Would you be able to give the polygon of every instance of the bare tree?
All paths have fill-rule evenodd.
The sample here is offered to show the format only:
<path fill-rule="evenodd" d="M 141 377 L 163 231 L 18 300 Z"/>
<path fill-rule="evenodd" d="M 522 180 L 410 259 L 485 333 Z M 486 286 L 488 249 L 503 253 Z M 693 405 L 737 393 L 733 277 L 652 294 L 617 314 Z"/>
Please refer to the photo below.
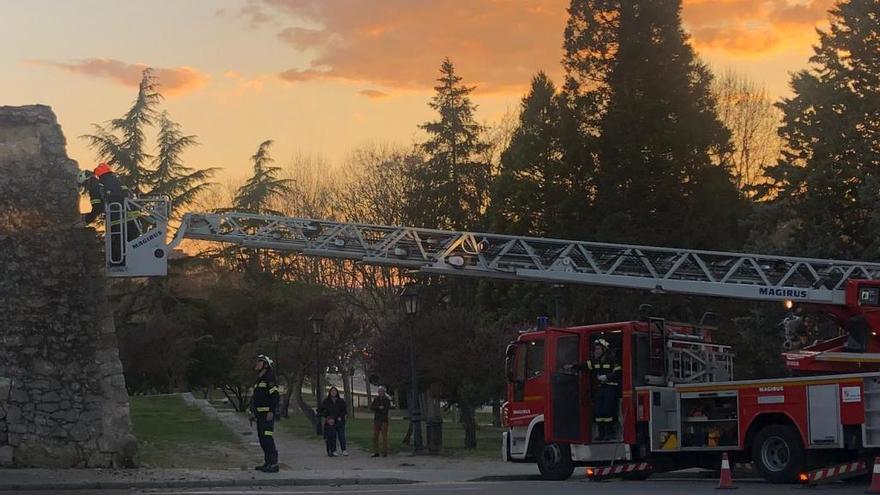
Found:
<path fill-rule="evenodd" d="M 777 133 L 777 128 L 781 121 L 781 116 L 763 86 L 744 75 L 729 69 L 714 80 L 713 89 L 719 117 L 732 133 L 733 151 L 729 157 L 737 187 L 748 196 L 754 195 L 752 188 L 762 182 L 764 169 L 774 163 L 779 155 L 781 143 Z"/>

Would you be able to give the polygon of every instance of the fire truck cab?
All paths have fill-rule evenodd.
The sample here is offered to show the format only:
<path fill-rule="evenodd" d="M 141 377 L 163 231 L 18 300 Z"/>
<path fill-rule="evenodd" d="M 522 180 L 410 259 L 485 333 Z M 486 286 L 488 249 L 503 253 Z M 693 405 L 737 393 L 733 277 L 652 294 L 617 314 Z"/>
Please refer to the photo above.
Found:
<path fill-rule="evenodd" d="M 576 465 L 593 466 L 628 463 L 645 467 L 629 473 L 629 478 L 644 478 L 652 473 L 693 467 L 718 468 L 722 452 L 739 462 L 753 461 L 762 475 L 771 482 L 794 482 L 811 465 L 854 459 L 880 444 L 880 372 L 741 381 L 733 381 L 733 356 L 730 347 L 713 343 L 710 327 L 664 322 L 661 318 L 648 320 L 565 328 L 549 328 L 523 333 L 507 350 L 508 399 L 502 411 L 508 428 L 503 437 L 503 459 L 512 462 L 536 462 L 544 479 L 567 479 Z M 609 340 L 616 364 L 622 367 L 615 439 L 600 442 L 592 415 L 591 376 L 570 366 L 585 363 L 596 339 Z"/>

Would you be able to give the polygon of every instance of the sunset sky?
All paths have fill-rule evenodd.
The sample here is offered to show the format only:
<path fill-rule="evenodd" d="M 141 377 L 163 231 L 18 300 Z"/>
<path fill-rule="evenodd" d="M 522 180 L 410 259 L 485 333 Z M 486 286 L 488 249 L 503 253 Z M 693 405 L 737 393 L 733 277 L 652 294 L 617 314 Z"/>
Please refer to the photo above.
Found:
<path fill-rule="evenodd" d="M 275 139 L 274 155 L 282 165 L 295 153 L 318 154 L 337 164 L 352 148 L 369 143 L 409 144 L 420 137 L 416 125 L 434 117 L 427 105 L 442 57 L 449 56 L 466 82 L 477 86 L 478 120 L 490 122 L 516 107 L 533 74 L 542 68 L 559 83 L 562 34 L 569 0 L 163 0 L 147 1 L 85 0 L 0 0 L 0 105 L 51 104 L 68 139 L 68 153 L 83 166 L 92 165 L 95 156 L 78 136 L 90 131 L 90 126 L 121 115 L 134 97 L 142 66 L 155 67 L 167 98 L 164 106 L 188 133 L 197 134 L 201 145 L 186 156 L 191 167 L 222 166 L 221 180 L 247 176 L 248 158 L 263 139 Z M 773 97 L 787 94 L 788 73 L 805 67 L 832 0 L 685 0 L 683 18 L 698 53 L 716 69 L 733 68 L 766 85 Z"/>

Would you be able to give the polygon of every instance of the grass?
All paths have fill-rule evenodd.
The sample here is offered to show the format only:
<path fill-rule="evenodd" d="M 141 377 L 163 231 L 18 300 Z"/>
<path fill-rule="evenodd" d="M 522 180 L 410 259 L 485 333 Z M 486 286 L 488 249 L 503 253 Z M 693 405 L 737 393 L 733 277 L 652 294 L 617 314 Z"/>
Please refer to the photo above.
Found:
<path fill-rule="evenodd" d="M 244 446 L 237 436 L 215 419 L 209 419 L 194 406 L 187 406 L 180 396 L 165 396 L 163 397 L 131 397 L 131 417 L 134 433 L 138 440 L 139 456 L 142 465 L 154 467 L 201 468 L 238 468 L 249 460 Z"/>
<path fill-rule="evenodd" d="M 504 429 L 499 427 L 483 426 L 488 420 L 478 414 L 477 449 L 464 449 L 464 431 L 461 425 L 450 418 L 444 418 L 443 427 L 443 448 L 440 455 L 455 457 L 500 458 L 501 436 Z M 346 433 L 348 444 L 372 451 L 372 413 L 366 410 L 357 410 L 354 419 L 348 418 L 346 426 Z M 394 453 L 411 451 L 411 447 L 402 443 L 408 427 L 408 421 L 402 418 L 391 416 L 389 428 L 389 449 Z M 287 431 L 301 437 L 318 438 L 312 425 L 306 418 L 292 410 L 292 416 L 283 420 L 278 424 Z M 427 444 L 426 439 L 423 421 L 423 442 Z"/>

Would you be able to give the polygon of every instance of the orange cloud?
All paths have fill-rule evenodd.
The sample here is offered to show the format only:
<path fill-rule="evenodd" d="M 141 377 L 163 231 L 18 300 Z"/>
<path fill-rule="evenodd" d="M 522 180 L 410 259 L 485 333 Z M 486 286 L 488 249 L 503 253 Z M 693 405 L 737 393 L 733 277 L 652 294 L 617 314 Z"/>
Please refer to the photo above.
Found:
<path fill-rule="evenodd" d="M 717 51 L 736 56 L 757 57 L 785 50 L 808 48 L 816 40 L 815 29 L 824 25 L 827 19 L 827 12 L 833 5 L 835 0 L 684 0 L 683 18 L 687 29 L 692 33 L 694 46 L 698 51 L 707 50 Z"/>
<path fill-rule="evenodd" d="M 365 96 L 370 99 L 380 99 L 385 98 L 389 96 L 387 93 L 380 91 L 372 89 L 366 89 L 358 92 L 358 94 Z"/>
<path fill-rule="evenodd" d="M 562 40 L 570 0 L 434 0 L 430 1 L 388 0 L 249 0 L 239 13 L 253 25 L 280 25 L 277 38 L 296 50 L 308 52 L 312 59 L 306 64 L 279 73 L 282 80 L 292 83 L 311 80 L 341 80 L 372 84 L 385 88 L 428 89 L 435 85 L 440 61 L 449 55 L 467 83 L 477 85 L 480 92 L 521 92 L 537 70 L 544 70 L 557 80 L 561 74 Z M 683 20 L 696 49 L 729 56 L 758 58 L 791 49 L 805 50 L 816 40 L 815 27 L 822 24 L 834 0 L 683 0 Z"/>
<path fill-rule="evenodd" d="M 558 74 L 562 50 L 562 35 L 567 17 L 567 0 L 532 0 L 527 7 L 520 1 L 500 0 L 435 0 L 431 1 L 391 0 L 264 0 L 257 9 L 253 3 L 245 14 L 252 22 L 256 11 L 261 18 L 286 19 L 292 25 L 278 32 L 278 38 L 296 50 L 311 50 L 315 54 L 308 66 L 291 68 L 279 75 L 284 81 L 292 82 L 319 79 L 340 79 L 370 83 L 389 88 L 425 89 L 435 85 L 441 60 L 448 55 L 469 84 L 476 84 L 481 92 L 521 91 L 536 71 L 543 69 Z"/>
<path fill-rule="evenodd" d="M 26 61 L 32 64 L 59 69 L 70 72 L 96 77 L 108 78 L 122 85 L 137 87 L 141 81 L 142 71 L 149 66 L 144 64 L 132 64 L 112 59 L 92 58 L 70 63 L 39 60 Z M 170 95 L 179 95 L 198 89 L 207 83 L 209 76 L 193 68 L 185 66 L 170 68 L 152 68 L 164 92 Z"/>

